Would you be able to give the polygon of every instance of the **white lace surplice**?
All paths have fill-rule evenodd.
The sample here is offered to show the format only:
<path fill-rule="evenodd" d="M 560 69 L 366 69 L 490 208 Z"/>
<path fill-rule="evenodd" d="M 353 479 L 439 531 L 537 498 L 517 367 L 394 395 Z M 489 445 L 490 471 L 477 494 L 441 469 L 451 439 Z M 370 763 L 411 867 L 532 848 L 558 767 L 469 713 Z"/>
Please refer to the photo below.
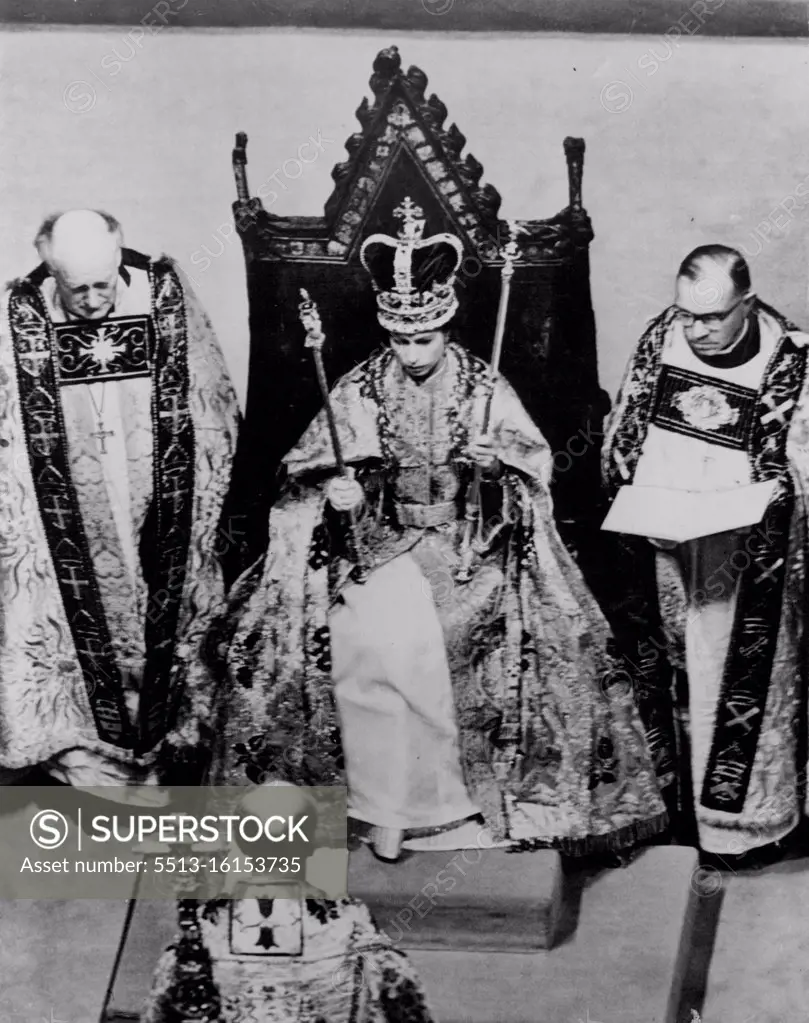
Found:
<path fill-rule="evenodd" d="M 717 710 L 736 608 L 738 581 L 745 559 L 733 555 L 743 551 L 747 532 L 734 532 L 705 537 L 682 544 L 672 552 L 657 552 L 659 592 L 681 591 L 684 604 L 684 630 L 685 666 L 688 678 L 692 773 L 695 801 L 698 805 L 714 732 Z M 702 491 L 728 489 L 752 483 L 750 462 L 746 451 L 732 449 L 665 429 L 650 423 L 633 482 L 637 486 L 655 486 Z M 679 325 L 674 327 L 662 363 L 758 392 L 777 339 L 773 333 L 762 329 L 760 353 L 741 366 L 720 369 L 709 365 L 693 354 Z M 699 820 L 700 845 L 706 852 L 729 853 L 727 833 Z M 773 840 L 769 834 L 760 836 L 761 844 Z"/>

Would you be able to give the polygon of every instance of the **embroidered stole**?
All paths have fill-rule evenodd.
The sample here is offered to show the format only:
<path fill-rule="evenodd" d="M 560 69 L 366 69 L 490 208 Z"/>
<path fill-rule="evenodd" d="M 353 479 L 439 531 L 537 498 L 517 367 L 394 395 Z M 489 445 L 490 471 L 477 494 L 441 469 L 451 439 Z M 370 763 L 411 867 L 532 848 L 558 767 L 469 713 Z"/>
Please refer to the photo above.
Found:
<path fill-rule="evenodd" d="M 663 365 L 659 381 L 651 421 L 662 429 L 692 437 L 735 450 L 744 450 L 747 442 L 755 413 L 756 392 L 751 389 L 670 365 Z"/>
<path fill-rule="evenodd" d="M 16 286 L 10 302 L 9 318 L 15 353 L 22 416 L 36 498 L 56 576 L 99 738 L 117 747 L 144 754 L 168 733 L 180 694 L 172 686 L 171 671 L 175 635 L 184 588 L 193 510 L 194 482 L 194 433 L 189 404 L 188 342 L 183 292 L 179 278 L 168 264 L 158 262 L 148 266 L 153 308 L 149 317 L 123 317 L 98 324 L 53 324 L 32 277 Z M 139 721 L 133 727 L 125 705 L 121 671 L 115 653 L 71 471 L 60 385 L 145 375 L 152 376 L 153 499 L 141 536 L 140 552 L 144 579 L 148 589 L 145 633 L 146 663 L 140 692 Z"/>

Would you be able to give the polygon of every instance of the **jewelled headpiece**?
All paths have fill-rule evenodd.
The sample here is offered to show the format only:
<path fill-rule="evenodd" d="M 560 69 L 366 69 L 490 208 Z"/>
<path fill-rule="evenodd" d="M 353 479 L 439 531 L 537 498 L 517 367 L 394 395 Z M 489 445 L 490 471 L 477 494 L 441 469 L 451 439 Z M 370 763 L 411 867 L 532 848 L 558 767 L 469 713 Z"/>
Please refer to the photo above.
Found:
<path fill-rule="evenodd" d="M 397 238 L 380 233 L 369 236 L 362 245 L 360 256 L 363 265 L 371 276 L 377 296 L 378 319 L 382 327 L 393 333 L 410 335 L 439 328 L 450 321 L 459 307 L 454 282 L 463 257 L 463 245 L 459 239 L 447 233 L 436 234 L 426 239 L 422 237 L 425 225 L 423 210 L 406 197 L 393 213 L 403 222 Z"/>

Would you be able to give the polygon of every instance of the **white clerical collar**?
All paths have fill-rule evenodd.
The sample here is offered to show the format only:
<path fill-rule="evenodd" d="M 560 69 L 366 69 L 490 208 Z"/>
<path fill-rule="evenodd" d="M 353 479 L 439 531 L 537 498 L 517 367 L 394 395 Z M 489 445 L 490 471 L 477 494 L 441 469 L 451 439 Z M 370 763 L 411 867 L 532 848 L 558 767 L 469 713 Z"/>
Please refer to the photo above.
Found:
<path fill-rule="evenodd" d="M 738 348 L 745 338 L 747 336 L 750 325 L 750 320 L 749 316 L 745 320 L 742 328 L 736 339 L 727 347 L 719 351 L 712 353 L 712 357 L 728 355 Z"/>

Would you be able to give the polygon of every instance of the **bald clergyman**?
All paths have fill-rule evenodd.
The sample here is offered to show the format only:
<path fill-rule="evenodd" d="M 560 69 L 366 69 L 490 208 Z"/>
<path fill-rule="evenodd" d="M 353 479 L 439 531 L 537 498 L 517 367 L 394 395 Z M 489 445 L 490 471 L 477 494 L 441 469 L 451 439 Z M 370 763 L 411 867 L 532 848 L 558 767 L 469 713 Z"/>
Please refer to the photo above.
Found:
<path fill-rule="evenodd" d="M 188 690 L 184 669 L 224 596 L 217 556 L 220 512 L 229 481 L 238 415 L 235 397 L 213 329 L 176 265 L 168 258 L 154 260 L 124 248 L 120 224 L 107 214 L 77 209 L 45 220 L 35 241 L 42 264 L 5 290 L 0 334 L 0 780 L 37 766 L 70 785 L 113 785 L 187 780 L 164 769 L 177 767 L 174 747 L 194 748 L 204 724 L 208 694 Z"/>
<path fill-rule="evenodd" d="M 636 346 L 604 439 L 605 480 L 613 492 L 625 485 L 702 492 L 734 491 L 742 517 L 749 512 L 750 484 L 771 482 L 775 487 L 762 518 L 747 517 L 752 526 L 719 531 L 682 542 L 653 538 L 659 610 L 667 643 L 646 643 L 635 661 L 647 690 L 640 692 L 654 755 L 668 761 L 673 737 L 663 703 L 671 694 L 665 679 L 679 670 L 688 694 L 688 728 L 679 735 L 690 740 L 690 763 L 680 761 L 681 778 L 691 777 L 699 845 L 717 864 L 760 865 L 786 852 L 805 810 L 807 759 L 806 707 L 807 655 L 805 558 L 809 504 L 809 337 L 754 295 L 748 264 L 738 251 L 719 244 L 702 246 L 686 256 L 676 275 L 674 303 L 653 321 Z M 655 706 L 654 676 L 663 681 Z"/>

